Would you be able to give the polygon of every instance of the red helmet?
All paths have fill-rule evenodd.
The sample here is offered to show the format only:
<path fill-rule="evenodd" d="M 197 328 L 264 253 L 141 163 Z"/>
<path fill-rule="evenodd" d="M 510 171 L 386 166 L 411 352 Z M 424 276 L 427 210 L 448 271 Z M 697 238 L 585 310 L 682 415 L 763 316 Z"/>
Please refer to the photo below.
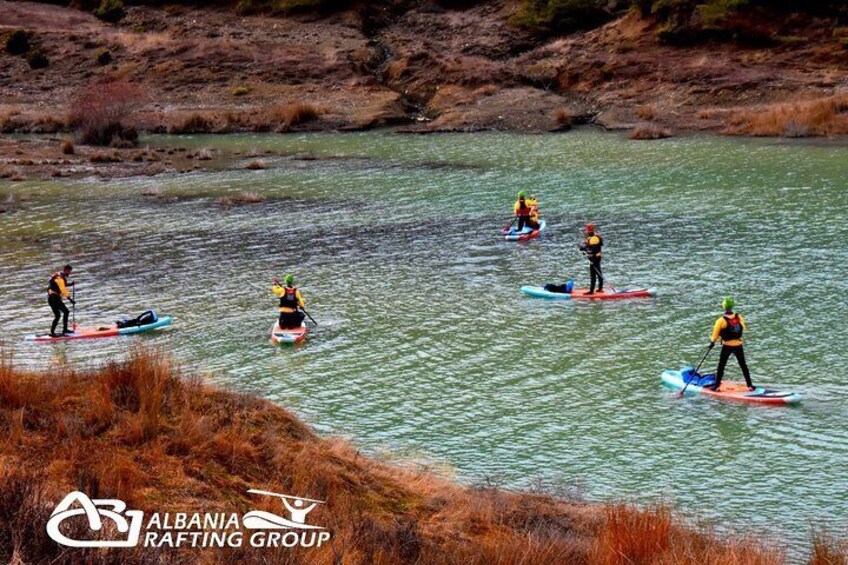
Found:
<path fill-rule="evenodd" d="M 585 227 L 587 233 L 593 233 L 595 229 L 595 227 L 594 223 L 590 223 L 587 223 L 586 228 Z"/>

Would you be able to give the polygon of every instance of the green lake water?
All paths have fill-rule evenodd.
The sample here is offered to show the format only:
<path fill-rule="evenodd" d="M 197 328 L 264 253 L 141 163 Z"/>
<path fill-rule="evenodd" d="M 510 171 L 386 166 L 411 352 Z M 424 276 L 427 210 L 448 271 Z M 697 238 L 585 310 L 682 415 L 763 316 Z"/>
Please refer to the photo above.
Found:
<path fill-rule="evenodd" d="M 648 143 L 588 130 L 561 135 L 474 134 L 406 136 L 387 133 L 184 137 L 176 143 L 227 151 L 273 150 L 266 170 L 176 174 L 151 178 L 0 183 L 0 199 L 24 197 L 17 212 L 0 214 L 0 326 L 18 364 L 44 367 L 56 362 L 96 363 L 123 355 L 132 339 L 36 346 L 22 343 L 23 334 L 46 330 L 51 316 L 43 293 L 48 274 L 69 260 L 76 266 L 78 323 L 96 324 L 153 308 L 176 318 L 172 329 L 136 340 L 165 346 L 181 363 L 230 388 L 258 393 L 296 412 L 322 432 L 349 437 L 366 451 L 433 465 L 463 481 L 529 489 L 539 484 L 591 500 L 669 501 L 686 514 L 781 543 L 807 544 L 811 525 L 848 526 L 848 382 L 848 299 L 848 147 L 694 136 Z M 700 359 L 724 295 L 733 295 L 748 324 L 746 351 L 755 382 L 803 392 L 807 398 L 800 408 L 762 408 L 694 398 L 678 399 L 660 386 L 660 371 Z M 520 285 L 588 279 L 587 265 L 576 249 L 585 221 L 594 220 L 605 237 L 605 271 L 611 285 L 656 287 L 657 299 L 607 303 L 555 303 L 521 297 Z M 319 325 L 303 347 L 280 349 L 266 337 L 276 315 L 269 280 L 293 271 Z M 518 189 L 536 193 L 549 228 L 541 239 L 518 245 L 495 237 L 507 221 Z M 265 197 L 262 203 L 225 209 L 216 200 L 246 190 Z M 741 378 L 732 360 L 728 379 Z"/>

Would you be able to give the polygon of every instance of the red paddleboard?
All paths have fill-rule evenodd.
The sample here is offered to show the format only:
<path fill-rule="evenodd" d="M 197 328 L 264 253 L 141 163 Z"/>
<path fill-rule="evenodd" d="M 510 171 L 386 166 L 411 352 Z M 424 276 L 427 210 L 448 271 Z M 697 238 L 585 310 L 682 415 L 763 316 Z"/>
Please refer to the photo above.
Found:
<path fill-rule="evenodd" d="M 651 297 L 655 295 L 654 291 L 650 289 L 610 290 L 596 291 L 589 295 L 589 289 L 584 288 L 574 289 L 570 294 L 572 299 L 610 300 L 646 297 Z"/>
<path fill-rule="evenodd" d="M 94 328 L 79 328 L 72 334 L 64 335 L 59 333 L 55 338 L 47 334 L 37 334 L 25 336 L 25 341 L 46 342 L 61 341 L 83 339 L 112 337 L 120 335 L 117 325 L 113 324 Z"/>
<path fill-rule="evenodd" d="M 773 405 L 788 405 L 800 403 L 804 396 L 798 393 L 757 386 L 753 391 L 749 391 L 747 386 L 742 383 L 723 381 L 718 392 L 705 387 L 700 386 L 694 382 L 686 387 L 686 381 L 689 377 L 684 378 L 682 371 L 667 369 L 662 373 L 661 378 L 665 386 L 680 391 L 685 389 L 685 395 L 700 395 L 725 400 L 756 404 Z"/>
<path fill-rule="evenodd" d="M 271 341 L 276 344 L 293 344 L 301 342 L 306 338 L 307 332 L 307 328 L 305 324 L 301 324 L 300 326 L 293 328 L 280 328 L 278 321 L 271 330 Z"/>
<path fill-rule="evenodd" d="M 656 290 L 647 288 L 606 290 L 589 294 L 587 288 L 575 288 L 569 293 L 552 292 L 536 286 L 525 286 L 520 289 L 523 294 L 537 298 L 542 298 L 554 300 L 566 300 L 570 299 L 581 300 L 611 300 L 622 299 L 643 298 L 656 296 Z"/>

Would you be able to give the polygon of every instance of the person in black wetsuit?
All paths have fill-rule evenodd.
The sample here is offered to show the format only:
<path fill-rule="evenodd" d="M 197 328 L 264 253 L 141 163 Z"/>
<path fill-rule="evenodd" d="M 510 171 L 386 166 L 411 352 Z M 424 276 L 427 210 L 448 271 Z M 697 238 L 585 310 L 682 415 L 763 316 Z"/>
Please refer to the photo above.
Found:
<path fill-rule="evenodd" d="M 596 231 L 594 223 L 588 223 L 585 230 L 586 236 L 585 243 L 579 247 L 585 254 L 590 264 L 590 286 L 588 294 L 594 294 L 596 285 L 598 292 L 603 292 L 603 287 L 604 281 L 601 267 L 603 239 Z"/>

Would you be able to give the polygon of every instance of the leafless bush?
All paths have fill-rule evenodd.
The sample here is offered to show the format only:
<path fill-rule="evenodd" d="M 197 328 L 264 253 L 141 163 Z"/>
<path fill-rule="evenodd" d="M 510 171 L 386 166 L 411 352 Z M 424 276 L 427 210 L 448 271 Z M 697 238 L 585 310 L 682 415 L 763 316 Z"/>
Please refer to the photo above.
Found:
<path fill-rule="evenodd" d="M 80 143 L 94 145 L 107 146 L 116 141 L 136 143 L 137 132 L 126 124 L 133 114 L 147 102 L 148 98 L 146 91 L 141 87 L 121 79 L 106 81 L 95 81 L 84 87 L 78 92 L 73 101 L 69 118 L 70 123 L 76 131 Z"/>

